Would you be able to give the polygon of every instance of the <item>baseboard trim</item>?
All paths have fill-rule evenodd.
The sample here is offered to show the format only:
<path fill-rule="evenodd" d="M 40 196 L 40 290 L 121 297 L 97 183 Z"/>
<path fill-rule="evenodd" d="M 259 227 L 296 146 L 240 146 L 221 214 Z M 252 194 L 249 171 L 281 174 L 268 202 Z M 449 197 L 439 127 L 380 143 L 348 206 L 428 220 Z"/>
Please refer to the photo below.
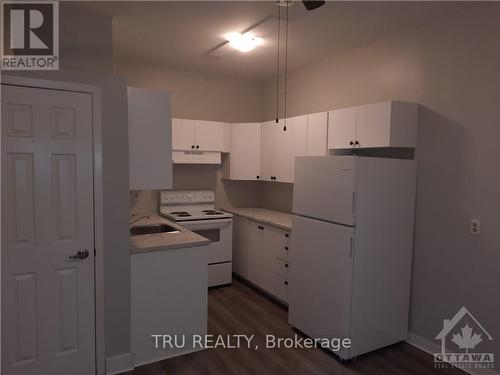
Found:
<path fill-rule="evenodd" d="M 435 353 L 439 353 L 441 350 L 441 346 L 425 338 L 414 333 L 410 332 L 406 341 L 409 344 L 433 356 Z M 460 369 L 468 374 L 475 375 L 500 375 L 500 373 L 492 369 Z"/>
<path fill-rule="evenodd" d="M 123 354 L 107 358 L 106 359 L 106 375 L 114 375 L 129 371 L 134 369 L 134 356 L 132 352 Z"/>

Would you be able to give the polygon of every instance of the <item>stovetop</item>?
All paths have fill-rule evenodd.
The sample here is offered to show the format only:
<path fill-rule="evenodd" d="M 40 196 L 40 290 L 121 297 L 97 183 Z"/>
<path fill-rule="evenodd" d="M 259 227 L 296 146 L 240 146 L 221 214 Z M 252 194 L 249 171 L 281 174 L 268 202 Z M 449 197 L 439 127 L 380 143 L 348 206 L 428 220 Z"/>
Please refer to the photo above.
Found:
<path fill-rule="evenodd" d="M 172 206 L 161 206 L 160 211 L 161 215 L 171 220 L 178 222 L 178 221 L 199 220 L 222 219 L 232 218 L 233 216 L 231 213 L 224 212 L 210 208 L 196 209 L 196 207 L 192 207 L 191 209 L 185 209 L 179 210 L 178 207 Z"/>
<path fill-rule="evenodd" d="M 213 191 L 183 191 L 165 191 L 161 192 L 161 197 L 160 214 L 165 217 L 171 220 L 176 221 L 207 220 L 233 218 L 232 214 L 215 209 L 215 195 Z"/>

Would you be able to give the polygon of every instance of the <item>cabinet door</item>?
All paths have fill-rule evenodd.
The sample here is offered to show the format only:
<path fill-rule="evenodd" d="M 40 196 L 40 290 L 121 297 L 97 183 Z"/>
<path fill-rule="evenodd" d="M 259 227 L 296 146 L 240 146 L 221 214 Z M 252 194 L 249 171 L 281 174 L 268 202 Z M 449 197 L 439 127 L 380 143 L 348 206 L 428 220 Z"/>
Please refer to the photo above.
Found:
<path fill-rule="evenodd" d="M 204 151 L 218 151 L 220 152 L 224 151 L 225 145 L 225 134 L 224 132 L 225 128 L 224 123 L 220 122 L 210 121 L 203 121 L 195 120 L 195 145 L 197 150 Z"/>
<path fill-rule="evenodd" d="M 290 133 L 290 152 L 291 156 L 290 165 L 290 182 L 293 182 L 294 180 L 295 156 L 306 156 L 307 154 L 308 123 L 307 115 L 290 118 L 287 121 L 287 128 Z"/>
<path fill-rule="evenodd" d="M 390 100 L 385 102 L 377 103 L 359 106 L 357 107 L 356 124 L 356 139 L 359 143 L 358 147 L 385 147 L 390 146 L 391 124 L 391 104 Z"/>
<path fill-rule="evenodd" d="M 194 148 L 195 142 L 195 120 L 183 119 L 177 119 L 173 118 L 172 121 L 172 150 L 190 150 Z"/>
<path fill-rule="evenodd" d="M 327 156 L 327 141 L 328 119 L 328 112 L 321 112 L 307 115 L 307 156 Z"/>
<path fill-rule="evenodd" d="M 230 158 L 230 168 L 231 166 L 230 178 L 237 180 L 253 180 L 260 179 L 260 165 L 261 147 L 260 143 L 261 139 L 261 133 L 260 124 L 255 123 L 232 124 L 232 144 Z"/>
<path fill-rule="evenodd" d="M 233 221 L 233 260 L 232 264 L 233 268 L 233 272 L 249 280 L 249 263 L 250 241 L 250 232 L 249 219 L 238 216 L 234 216 Z"/>
<path fill-rule="evenodd" d="M 171 126 L 170 95 L 166 92 L 128 87 L 128 119 L 129 141 L 129 185 L 131 190 L 145 190 L 168 189 L 172 188 L 172 133 Z"/>
<path fill-rule="evenodd" d="M 273 126 L 273 174 L 275 182 L 290 182 L 290 175 L 291 161 L 290 148 L 291 138 L 289 129 L 284 130 L 284 124 L 281 120 L 280 123 Z"/>
<path fill-rule="evenodd" d="M 356 140 L 356 107 L 351 107 L 330 111 L 329 113 L 328 136 L 328 149 L 349 148 L 354 146 L 350 144 Z"/>
<path fill-rule="evenodd" d="M 268 253 L 263 239 L 264 233 L 263 227 L 261 224 L 251 220 L 248 220 L 245 229 L 248 236 L 248 279 L 255 284 L 264 289 L 268 282 L 267 282 L 269 271 Z"/>
<path fill-rule="evenodd" d="M 274 146 L 273 141 L 274 133 L 274 129 L 277 125 L 273 121 L 269 121 L 261 124 L 261 172 L 260 179 L 266 181 L 272 181 L 271 176 L 273 176 L 274 169 L 273 165 L 274 161 L 273 148 Z"/>

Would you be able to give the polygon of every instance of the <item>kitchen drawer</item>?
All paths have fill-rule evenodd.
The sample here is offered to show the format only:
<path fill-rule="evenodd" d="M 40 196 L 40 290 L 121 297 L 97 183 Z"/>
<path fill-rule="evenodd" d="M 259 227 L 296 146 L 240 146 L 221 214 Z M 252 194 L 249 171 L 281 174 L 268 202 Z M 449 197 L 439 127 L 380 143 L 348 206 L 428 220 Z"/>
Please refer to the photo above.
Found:
<path fill-rule="evenodd" d="M 268 235 L 268 238 L 272 237 L 274 239 L 267 241 L 273 256 L 284 260 L 288 260 L 289 238 L 289 233 L 273 227 L 269 226 L 264 227 Z"/>
<path fill-rule="evenodd" d="M 278 258 L 273 259 L 273 273 L 274 273 L 286 278 L 288 277 L 288 272 L 289 266 L 288 262 Z"/>
<path fill-rule="evenodd" d="M 273 274 L 271 279 L 272 281 L 269 292 L 273 295 L 279 299 L 284 302 L 287 302 L 288 296 L 288 279 L 278 274 Z"/>

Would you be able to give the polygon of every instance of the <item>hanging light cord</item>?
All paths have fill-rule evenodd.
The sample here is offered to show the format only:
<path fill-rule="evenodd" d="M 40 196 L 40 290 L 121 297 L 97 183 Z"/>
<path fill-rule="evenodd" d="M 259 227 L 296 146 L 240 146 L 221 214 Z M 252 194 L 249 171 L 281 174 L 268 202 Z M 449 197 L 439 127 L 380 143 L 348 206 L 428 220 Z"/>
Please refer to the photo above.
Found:
<path fill-rule="evenodd" d="M 278 26 L 277 35 L 277 66 L 276 87 L 276 120 L 275 118 L 276 123 L 279 123 L 279 93 L 280 71 L 280 40 L 281 18 L 281 8 L 278 4 L 277 9 L 278 7 L 278 13 L 277 28 Z"/>
<path fill-rule="evenodd" d="M 284 82 L 284 126 L 283 130 L 285 131 L 288 129 L 286 128 L 287 122 L 287 89 L 288 67 L 288 36 L 289 14 L 289 8 L 287 5 L 286 10 L 285 31 L 285 61 Z"/>

